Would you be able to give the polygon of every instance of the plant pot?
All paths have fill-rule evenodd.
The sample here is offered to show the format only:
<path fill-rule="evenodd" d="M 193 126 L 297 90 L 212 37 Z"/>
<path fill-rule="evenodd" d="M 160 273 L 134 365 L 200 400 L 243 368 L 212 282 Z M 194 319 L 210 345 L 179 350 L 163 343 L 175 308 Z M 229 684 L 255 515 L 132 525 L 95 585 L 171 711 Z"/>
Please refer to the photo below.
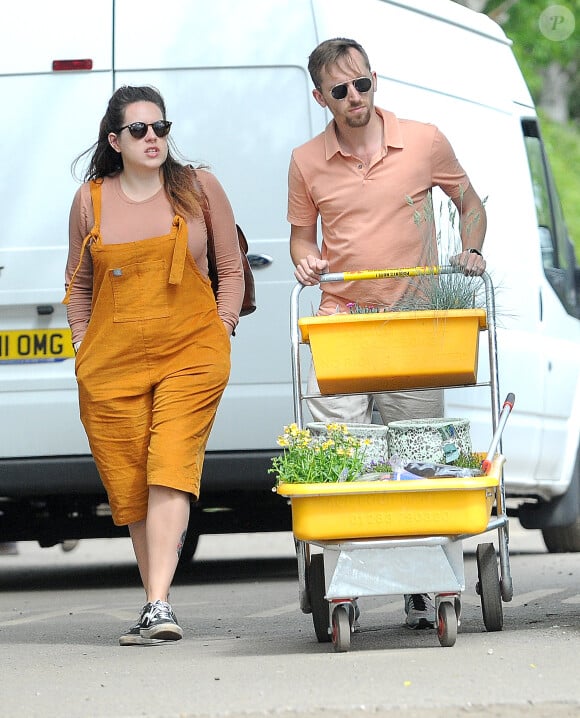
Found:
<path fill-rule="evenodd" d="M 472 451 L 469 420 L 458 418 L 429 418 L 397 421 L 389 422 L 387 429 L 388 456 L 396 455 L 410 461 L 429 462 L 445 464 L 455 461 L 460 453 L 471 457 Z"/>
<path fill-rule="evenodd" d="M 298 320 L 303 342 L 310 344 L 314 367 L 321 394 L 365 393 L 404 389 L 425 388 L 475 384 L 477 379 L 479 332 L 486 328 L 486 311 L 481 309 L 389 312 L 366 314 L 338 314 L 327 316 L 303 317 Z"/>
<path fill-rule="evenodd" d="M 387 461 L 388 454 L 387 443 L 387 426 L 376 424 L 352 423 L 345 424 L 350 435 L 358 439 L 368 439 L 372 442 L 367 446 L 360 447 L 364 453 L 365 459 L 368 463 L 374 462 L 377 463 Z M 327 434 L 327 424 L 323 422 L 310 422 L 306 427 L 313 436 Z"/>

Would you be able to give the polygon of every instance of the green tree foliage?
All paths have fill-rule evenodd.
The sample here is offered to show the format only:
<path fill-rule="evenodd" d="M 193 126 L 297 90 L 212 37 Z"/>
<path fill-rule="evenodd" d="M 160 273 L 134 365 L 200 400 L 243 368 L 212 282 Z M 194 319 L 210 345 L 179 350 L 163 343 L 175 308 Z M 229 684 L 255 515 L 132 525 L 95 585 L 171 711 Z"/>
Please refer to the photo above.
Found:
<path fill-rule="evenodd" d="M 542 94 L 547 68 L 555 62 L 567 78 L 567 99 L 569 116 L 580 123 L 580 0 L 499 0 L 454 0 L 460 4 L 484 12 L 501 25 L 505 33 L 513 42 L 513 49 L 536 104 L 541 104 Z M 572 33 L 564 40 L 557 40 L 541 31 L 541 14 L 549 8 L 558 6 L 568 9 L 576 21 Z M 558 22 L 556 8 L 554 22 Z"/>
<path fill-rule="evenodd" d="M 556 123 L 541 115 L 541 124 L 543 137 L 557 187 L 570 236 L 576 246 L 576 257 L 580 259 L 580 204 L 577 200 L 580 196 L 580 173 L 578 169 L 580 165 L 580 134 L 571 123 L 566 126 Z"/>
<path fill-rule="evenodd" d="M 577 257 L 580 255 L 580 165 L 580 0 L 453 0 L 460 4 L 485 13 L 501 25 L 503 30 L 513 43 L 513 50 L 535 102 L 539 105 L 542 97 L 547 68 L 556 61 L 568 77 L 568 110 L 571 121 L 564 124 L 553 121 L 544 112 L 540 112 L 542 133 L 569 230 L 576 247 Z M 542 32 L 540 26 L 540 17 L 543 12 L 554 5 L 566 7 L 575 17 L 575 26 L 571 35 L 562 41 L 551 39 Z"/>

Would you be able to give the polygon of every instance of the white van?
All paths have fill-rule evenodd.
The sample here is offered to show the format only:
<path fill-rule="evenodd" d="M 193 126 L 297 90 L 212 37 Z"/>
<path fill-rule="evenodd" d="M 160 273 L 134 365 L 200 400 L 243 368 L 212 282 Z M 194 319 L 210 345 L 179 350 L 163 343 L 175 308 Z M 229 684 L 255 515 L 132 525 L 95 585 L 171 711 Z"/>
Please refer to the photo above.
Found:
<path fill-rule="evenodd" d="M 4 98 L 5 127 L 0 178 L 0 540 L 36 540 L 47 546 L 65 539 L 120 535 L 113 525 L 79 418 L 73 358 L 62 299 L 69 207 L 77 185 L 70 172 L 71 160 L 94 142 L 107 100 L 117 86 L 149 84 L 160 88 L 169 109 L 173 138 L 188 160 L 208 163 L 224 186 L 248 238 L 257 286 L 258 312 L 242 320 L 233 343 L 233 370 L 208 447 L 201 502 L 193 510 L 187 557 L 192 555 L 200 533 L 289 529 L 289 508 L 270 490 L 274 480 L 268 472 L 280 429 L 293 420 L 289 328 L 289 298 L 294 282 L 288 247 L 289 227 L 286 221 L 287 168 L 292 149 L 323 130 L 330 117 L 314 102 L 306 66 L 309 53 L 323 38 L 352 36 L 364 45 L 378 75 L 377 104 L 405 116 L 436 123 L 449 137 L 480 195 L 488 197 L 489 227 L 484 251 L 498 291 L 500 392 L 515 392 L 517 404 L 503 435 L 508 502 L 527 528 L 542 528 L 550 551 L 580 550 L 580 337 L 578 271 L 545 153 L 532 101 L 503 31 L 488 18 L 447 0 L 251 0 L 247 2 L 186 0 L 165 0 L 160 7 L 145 0 L 137 8 L 127 0 L 53 0 L 49 3 L 8 3 L 0 29 L 0 93 Z M 489 393 L 475 387 L 447 391 L 448 415 L 470 418 L 474 445 L 486 450 L 492 435 Z M 317 289 L 308 301 L 318 306 Z"/>

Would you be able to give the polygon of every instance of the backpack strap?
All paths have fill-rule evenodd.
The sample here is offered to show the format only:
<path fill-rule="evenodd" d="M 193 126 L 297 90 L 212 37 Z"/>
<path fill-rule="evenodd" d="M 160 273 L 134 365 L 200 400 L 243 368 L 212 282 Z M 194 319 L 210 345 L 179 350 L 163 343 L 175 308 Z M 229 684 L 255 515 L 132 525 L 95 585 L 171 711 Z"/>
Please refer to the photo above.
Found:
<path fill-rule="evenodd" d="M 217 296 L 218 282 L 217 263 L 210 207 L 208 199 L 193 167 L 190 165 L 192 175 L 192 179 L 194 187 L 201 200 L 200 205 L 203 215 L 206 228 L 207 239 L 208 275 L 215 295 Z"/>

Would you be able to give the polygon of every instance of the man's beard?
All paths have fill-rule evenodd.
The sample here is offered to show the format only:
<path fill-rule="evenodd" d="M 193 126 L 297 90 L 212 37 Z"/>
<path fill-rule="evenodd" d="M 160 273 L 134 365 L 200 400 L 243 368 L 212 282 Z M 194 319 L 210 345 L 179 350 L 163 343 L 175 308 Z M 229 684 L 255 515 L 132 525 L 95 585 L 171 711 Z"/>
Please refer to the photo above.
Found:
<path fill-rule="evenodd" d="M 354 116 L 346 115 L 346 122 L 348 126 L 354 128 L 363 127 L 367 125 L 370 121 L 371 116 L 371 112 L 369 108 L 366 108 L 364 113 Z"/>

